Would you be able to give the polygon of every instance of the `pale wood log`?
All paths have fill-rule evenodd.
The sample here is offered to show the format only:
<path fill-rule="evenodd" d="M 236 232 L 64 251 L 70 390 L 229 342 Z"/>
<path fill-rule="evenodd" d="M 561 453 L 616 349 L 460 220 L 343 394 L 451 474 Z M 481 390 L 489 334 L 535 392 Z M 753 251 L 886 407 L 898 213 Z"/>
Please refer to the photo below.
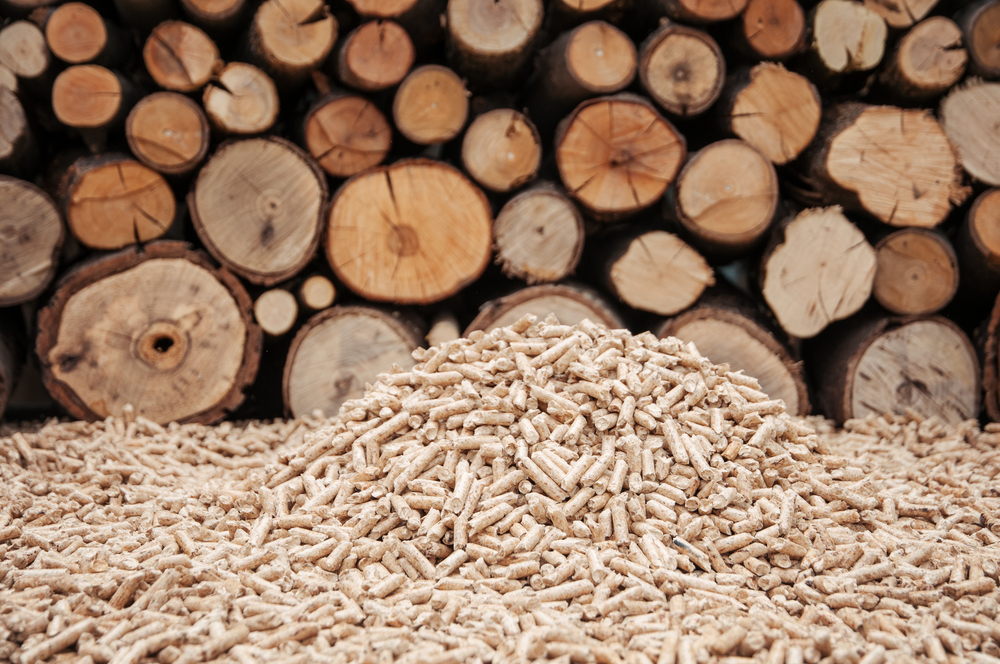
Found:
<path fill-rule="evenodd" d="M 208 121 L 200 106 L 188 97 L 175 92 L 158 92 L 141 99 L 132 110 L 126 120 L 125 133 L 131 151 L 142 163 L 159 172 L 170 175 L 182 175 L 190 172 L 200 164 L 207 154 L 210 138 Z"/>
<path fill-rule="evenodd" d="M 194 92 L 204 87 L 223 66 L 218 48 L 212 39 L 199 28 L 183 21 L 166 21 L 156 26 L 146 41 L 143 50 L 143 59 L 147 70 L 157 84 L 164 89 L 182 92 Z"/>
<path fill-rule="evenodd" d="M 1000 0 L 977 0 L 967 4 L 955 17 L 956 22 L 963 31 L 963 42 L 969 54 L 971 71 L 976 75 L 992 79 L 1000 77 L 1000 29 Z"/>
<path fill-rule="evenodd" d="M 971 81 L 966 85 L 955 89 L 942 100 L 939 112 L 940 121 L 945 133 L 958 153 L 962 167 L 972 177 L 991 186 L 1000 186 L 1000 132 L 996 131 L 1000 123 L 1000 83 L 986 83 L 979 81 Z"/>
<path fill-rule="evenodd" d="M 303 306 L 315 311 L 319 311 L 330 307 L 334 302 L 337 294 L 336 289 L 331 280 L 320 274 L 315 274 L 304 279 L 298 290 L 298 298 Z"/>
<path fill-rule="evenodd" d="M 882 17 L 890 28 L 904 30 L 923 20 L 938 4 L 939 0 L 864 0 L 864 4 Z"/>
<path fill-rule="evenodd" d="M 917 24 L 902 37 L 879 77 L 880 82 L 905 99 L 922 100 L 942 94 L 960 80 L 965 72 L 969 54 L 962 46 L 962 34 L 960 28 L 947 17 L 934 16 Z"/>
<path fill-rule="evenodd" d="M 884 19 L 871 8 L 852 0 L 822 0 L 810 13 L 812 41 L 810 46 L 814 57 L 814 63 L 822 68 L 826 76 L 871 70 L 879 64 L 883 57 L 888 32 Z"/>
<path fill-rule="evenodd" d="M 724 122 L 728 130 L 758 150 L 772 162 L 779 165 L 788 163 L 797 158 L 811 143 L 819 128 L 822 112 L 820 96 L 815 86 L 804 76 L 787 70 L 780 64 L 764 62 L 748 70 L 741 70 L 734 75 L 724 91 L 725 109 Z"/>
<path fill-rule="evenodd" d="M 18 83 L 18 79 L 15 73 L 9 68 L 2 64 L 0 64 L 0 86 L 7 89 L 16 94 L 19 88 Z"/>
<path fill-rule="evenodd" d="M 83 157 L 73 162 L 60 181 L 59 190 L 67 225 L 73 235 L 81 244 L 94 249 L 118 249 L 134 243 L 150 242 L 164 235 L 174 222 L 177 212 L 177 207 L 173 192 L 162 175 L 125 155 L 107 154 L 91 157 Z"/>
<path fill-rule="evenodd" d="M 188 206 L 194 228 L 210 253 L 223 265 L 253 283 L 268 286 L 281 282 L 300 272 L 315 254 L 320 239 L 324 207 L 328 193 L 326 179 L 317 165 L 303 150 L 283 139 L 273 137 L 247 139 L 224 144 L 202 167 L 188 197 Z"/>
<path fill-rule="evenodd" d="M 120 74 L 98 65 L 72 65 L 57 76 L 52 87 L 52 108 L 57 119 L 65 125 L 78 131 L 93 152 L 103 149 L 109 129 L 121 125 L 138 96 L 135 87 Z"/>
<path fill-rule="evenodd" d="M 278 91 L 273 81 L 266 73 L 250 64 L 236 62 L 226 65 L 217 76 L 218 84 L 211 83 L 206 86 L 203 96 L 203 104 L 211 125 L 221 133 L 229 135 L 249 135 L 261 133 L 270 129 L 277 120 L 279 109 Z"/>
<path fill-rule="evenodd" d="M 73 417 L 91 420 L 123 416 L 125 405 L 132 404 L 135 413 L 163 425 L 171 421 L 211 423 L 219 420 L 243 401 L 243 391 L 256 376 L 261 350 L 261 331 L 251 318 L 251 301 L 238 280 L 225 270 L 215 269 L 206 257 L 180 242 L 160 242 L 115 253 L 77 267 L 63 278 L 51 302 L 39 312 L 39 331 L 36 347 L 48 391 Z"/>
<path fill-rule="evenodd" d="M 228 35 L 241 25 L 244 20 L 247 8 L 247 0 L 179 0 L 186 17 L 189 21 L 217 38 Z"/>
<path fill-rule="evenodd" d="M 536 177 L 541 164 L 542 150 L 541 140 L 536 128 L 525 115 L 512 109 L 502 108 L 489 111 L 478 116 L 467 129 L 462 144 L 462 161 L 465 169 L 477 183 L 486 188 L 498 192 L 507 192 L 520 187 Z"/>
<path fill-rule="evenodd" d="M 932 230 L 917 228 L 908 228 L 893 232 L 878 242 L 875 247 L 876 257 L 876 271 L 872 291 L 875 298 L 886 310 L 898 315 L 923 315 L 937 312 L 949 303 L 955 295 L 959 284 L 959 264 L 954 250 L 946 237 Z"/>
<path fill-rule="evenodd" d="M 484 193 L 457 170 L 441 162 L 416 159 L 399 161 L 390 166 L 375 168 L 355 176 L 339 189 L 331 205 L 325 245 L 327 258 L 338 278 L 352 290 L 370 300 L 404 303 L 427 304 L 447 298 L 478 278 L 487 265 L 491 248 L 491 210 Z"/>
<path fill-rule="evenodd" d="M 256 62 L 284 89 L 296 87 L 306 80 L 311 70 L 321 67 L 329 55 L 337 39 L 338 23 L 323 0 L 266 0 L 259 7 L 254 17 L 250 33 L 250 50 Z"/>
<path fill-rule="evenodd" d="M 529 313 L 536 316 L 540 321 L 553 314 L 560 324 L 574 325 L 587 318 L 592 322 L 616 329 L 624 327 L 624 322 L 611 304 L 596 291 L 577 284 L 544 284 L 523 288 L 503 297 L 485 303 L 476 317 L 464 331 L 464 336 L 475 330 L 489 331 L 496 328 L 510 325 Z"/>
<path fill-rule="evenodd" d="M 748 0 L 643 0 L 646 4 L 656 8 L 658 16 L 665 14 L 675 20 L 687 23 L 712 23 L 732 19 L 738 16 L 745 8 Z"/>
<path fill-rule="evenodd" d="M 293 417 L 307 416 L 320 409 L 327 417 L 334 417 L 345 400 L 363 396 L 366 384 L 374 383 L 378 374 L 395 365 L 407 370 L 416 364 L 411 354 L 421 343 L 420 333 L 397 317 L 374 308 L 357 306 L 343 307 L 337 306 L 316 314 L 296 334 L 286 359 L 283 382 L 283 394 L 286 412 Z"/>
<path fill-rule="evenodd" d="M 0 173 L 25 177 L 31 176 L 38 165 L 38 149 L 36 140 L 23 107 L 15 92 L 6 87 L 0 87 Z"/>
<path fill-rule="evenodd" d="M 147 34 L 156 26 L 165 21 L 175 18 L 178 14 L 178 8 L 175 0 L 113 0 L 121 19 L 126 25 L 136 29 L 143 34 Z"/>
<path fill-rule="evenodd" d="M 457 319 L 454 315 L 449 312 L 445 311 L 436 314 L 432 320 L 431 324 L 425 336 L 425 340 L 429 346 L 438 346 L 444 343 L 460 338 L 462 335 L 462 331 Z"/>
<path fill-rule="evenodd" d="M 295 296 L 285 289 L 275 288 L 264 292 L 254 302 L 254 313 L 255 319 L 265 334 L 275 337 L 281 336 L 292 330 L 298 315 L 298 306 Z"/>
<path fill-rule="evenodd" d="M 875 252 L 861 232 L 842 213 L 839 207 L 821 209 L 806 209 L 787 224 L 778 229 L 775 242 L 764 255 L 761 267 L 762 295 L 783 329 L 792 337 L 812 338 L 831 323 L 854 314 L 863 306 L 871 293 L 876 267 Z"/>
<path fill-rule="evenodd" d="M 405 28 L 419 51 L 424 51 L 442 40 L 445 33 L 440 16 L 445 13 L 446 0 L 346 0 L 363 18 L 391 19 Z"/>
<path fill-rule="evenodd" d="M 393 117 L 396 128 L 408 139 L 416 144 L 427 145 L 446 142 L 457 136 L 465 125 L 469 110 L 468 92 L 463 81 L 452 70 L 440 65 L 425 65 L 412 71 L 397 88 L 393 103 Z"/>
<path fill-rule="evenodd" d="M 1000 216 L 1000 189 L 993 188 L 983 192 L 972 204 L 955 237 L 955 246 L 960 267 L 960 294 L 963 304 L 969 304 L 967 308 L 971 310 L 995 299 L 1000 289 L 1000 223 L 996 223 Z M 977 316 L 973 324 L 977 324 L 979 316 Z"/>
<path fill-rule="evenodd" d="M 516 81 L 530 63 L 534 48 L 540 36 L 544 11 L 541 0 L 449 0 L 447 8 L 447 35 L 449 63 L 468 80 L 471 87 L 485 89 L 503 87 Z"/>
<path fill-rule="evenodd" d="M 346 36 L 338 50 L 337 71 L 341 82 L 350 87 L 370 92 L 387 89 L 400 83 L 412 68 L 416 55 L 413 44 L 408 34 L 399 24 L 389 20 L 376 20 L 364 23 Z"/>
<path fill-rule="evenodd" d="M 548 182 L 540 182 L 511 198 L 499 212 L 494 223 L 493 232 L 498 262 L 508 277 L 524 279 L 529 284 L 558 281 L 571 274 L 579 263 L 584 245 L 584 224 L 582 216 L 560 187 Z"/>
<path fill-rule="evenodd" d="M 785 60 L 803 51 L 806 44 L 807 29 L 805 13 L 797 0 L 749 0 L 742 15 L 738 40 L 743 46 L 757 57 L 769 60 Z"/>
<path fill-rule="evenodd" d="M 336 92 L 329 92 L 316 101 L 305 116 L 303 131 L 307 150 L 325 171 L 335 177 L 346 178 L 381 163 L 389 152 L 392 142 L 392 128 L 380 110 L 369 100 L 359 95 Z"/>
<path fill-rule="evenodd" d="M 105 21 L 96 9 L 81 2 L 68 2 L 50 13 L 45 23 L 45 38 L 51 53 L 60 60 L 69 64 L 80 64 L 92 62 L 106 66 L 119 66 L 127 58 L 131 41 L 128 35 L 119 27 Z"/>
<path fill-rule="evenodd" d="M 723 88 L 726 72 L 725 61 L 718 45 L 708 33 L 681 25 L 664 22 L 640 45 L 638 72 L 643 87 L 656 103 L 672 114 L 683 117 L 695 116 L 705 112 L 719 97 Z"/>
<path fill-rule="evenodd" d="M 614 96 L 597 98 L 583 102 L 560 124 L 556 134 L 556 159 L 561 179 L 568 192 L 592 214 L 600 218 L 613 218 L 633 213 L 650 206 L 661 197 L 676 176 L 686 155 L 685 139 L 647 100 L 634 95 L 620 94 Z"/>
<path fill-rule="evenodd" d="M 42 31 L 37 25 L 28 21 L 15 21 L 0 29 L 0 64 L 11 70 L 25 87 L 44 96 L 47 89 L 51 84 L 50 72 L 51 56 Z"/>
<path fill-rule="evenodd" d="M 11 177 L 0 176 L 0 306 L 6 307 L 30 301 L 42 293 L 54 277 L 58 264 L 59 253 L 64 237 L 64 226 L 56 204 L 46 193 L 31 183 Z"/>

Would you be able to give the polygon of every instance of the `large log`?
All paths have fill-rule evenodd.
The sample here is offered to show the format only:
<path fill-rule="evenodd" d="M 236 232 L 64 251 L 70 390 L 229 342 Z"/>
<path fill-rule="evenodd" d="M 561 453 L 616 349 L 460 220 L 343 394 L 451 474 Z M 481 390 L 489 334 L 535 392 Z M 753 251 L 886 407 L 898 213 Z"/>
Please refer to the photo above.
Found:
<path fill-rule="evenodd" d="M 30 301 L 42 293 L 52 280 L 56 272 L 59 253 L 64 236 L 63 223 L 55 203 L 46 193 L 31 183 L 11 177 L 0 176 L 0 306 L 5 307 Z"/>
<path fill-rule="evenodd" d="M 594 290 L 575 284 L 544 284 L 524 288 L 484 304 L 476 317 L 463 332 L 466 337 L 473 331 L 480 330 L 488 332 L 494 328 L 508 326 L 519 320 L 526 314 L 531 314 L 542 320 L 551 314 L 555 316 L 560 324 L 573 325 L 586 319 L 611 328 L 624 328 L 624 322 L 612 305 Z"/>
<path fill-rule="evenodd" d="M 880 81 L 897 94 L 906 99 L 923 100 L 942 94 L 960 80 L 965 72 L 969 54 L 962 46 L 962 33 L 958 26 L 947 17 L 935 16 L 922 21 L 907 32 L 900 40 L 879 77 Z"/>
<path fill-rule="evenodd" d="M 925 18 L 938 4 L 939 0 L 864 0 L 864 4 L 882 17 L 890 28 L 902 30 L 907 29 Z"/>
<path fill-rule="evenodd" d="M 946 237 L 935 231 L 918 228 L 908 228 L 896 231 L 886 236 L 875 245 L 876 259 L 876 271 L 872 292 L 876 300 L 887 310 L 898 315 L 922 315 L 937 312 L 949 303 L 959 287 L 959 264 L 951 244 Z"/>
<path fill-rule="evenodd" d="M 392 128 L 377 106 L 363 96 L 337 92 L 331 92 L 322 96 L 311 106 L 304 119 L 303 131 L 306 149 L 325 171 L 335 177 L 350 177 L 382 162 L 388 153 L 392 143 Z"/>
<path fill-rule="evenodd" d="M 536 177 L 541 164 L 542 152 L 541 140 L 535 127 L 525 115 L 512 109 L 501 108 L 489 111 L 478 116 L 467 129 L 462 144 L 462 161 L 465 169 L 476 182 L 487 189 L 498 192 L 507 192 L 520 187 Z"/>
<path fill-rule="evenodd" d="M 948 138 L 957 150 L 962 166 L 967 173 L 976 179 L 991 186 L 1000 186 L 1000 132 L 996 131 L 1000 123 L 1000 83 L 973 82 L 955 89 L 942 101 L 939 113 L 941 124 Z"/>
<path fill-rule="evenodd" d="M 823 0 L 810 12 L 813 62 L 820 67 L 826 77 L 853 72 L 868 71 L 876 67 L 882 60 L 888 31 L 884 19 L 873 9 L 852 0 Z"/>
<path fill-rule="evenodd" d="M 681 25 L 665 22 L 644 41 L 639 50 L 638 73 L 643 87 L 654 101 L 670 113 L 682 117 L 695 116 L 705 112 L 719 97 L 723 88 L 726 72 L 725 61 L 718 45 L 708 33 Z"/>
<path fill-rule="evenodd" d="M 955 17 L 956 22 L 962 30 L 964 37 L 963 41 L 969 53 L 971 69 L 975 74 L 988 78 L 997 78 L 1000 74 L 1000 49 L 996 48 L 1000 40 L 997 35 L 1000 28 L 1000 0 L 976 0 L 967 4 Z"/>
<path fill-rule="evenodd" d="M 457 136 L 465 125 L 469 110 L 468 92 L 462 79 L 447 67 L 432 64 L 419 67 L 411 72 L 398 87 L 393 102 L 393 118 L 396 127 L 402 135 L 412 142 L 422 145 L 428 145 L 446 142 Z"/>
<path fill-rule="evenodd" d="M 337 62 L 337 72 L 342 83 L 350 87 L 369 92 L 387 89 L 400 83 L 412 68 L 416 53 L 412 42 L 406 31 L 398 24 L 389 20 L 378 20 L 364 23 L 346 36 L 339 47 Z"/>
<path fill-rule="evenodd" d="M 42 364 L 44 381 L 52 396 L 75 418 L 93 420 L 122 415 L 127 404 L 133 405 L 134 412 L 162 425 L 171 421 L 212 423 L 243 402 L 243 390 L 254 380 L 261 351 L 261 331 L 251 319 L 251 301 L 237 279 L 226 271 L 215 269 L 205 256 L 178 242 L 159 242 L 139 249 L 131 248 L 79 266 L 62 279 L 51 302 L 39 312 L 39 331 L 36 348 Z"/>
<path fill-rule="evenodd" d="M 141 162 L 159 172 L 170 175 L 182 175 L 190 172 L 200 164 L 207 154 L 210 138 L 209 124 L 200 106 L 188 97 L 175 92 L 159 92 L 145 97 L 138 102 L 126 119 L 125 134 L 131 151 Z"/>
<path fill-rule="evenodd" d="M 481 89 L 505 87 L 516 80 L 528 66 L 541 31 L 544 12 L 541 0 L 450 0 L 446 8 L 449 63 L 468 80 L 471 87 Z"/>

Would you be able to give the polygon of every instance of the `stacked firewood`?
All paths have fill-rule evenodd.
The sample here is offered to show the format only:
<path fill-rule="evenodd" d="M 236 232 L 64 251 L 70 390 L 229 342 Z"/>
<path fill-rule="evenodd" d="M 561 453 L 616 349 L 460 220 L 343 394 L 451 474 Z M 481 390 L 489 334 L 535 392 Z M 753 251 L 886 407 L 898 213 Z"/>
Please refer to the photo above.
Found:
<path fill-rule="evenodd" d="M 572 325 L 582 320 L 693 341 L 702 355 L 758 377 L 763 390 L 797 414 L 820 412 L 838 421 L 886 412 L 911 412 L 953 423 L 985 413 L 1000 420 L 997 391 L 1000 261 L 1000 87 L 1000 0 L 586 0 L 180 0 L 95 0 L 91 3 L 1 0 L 0 13 L 0 293 L 0 411 L 14 389 L 28 394 L 33 373 L 62 411 L 87 420 L 121 415 L 128 404 L 151 421 L 211 422 L 232 416 L 331 415 L 388 367 L 412 368 L 414 348 L 513 323 L 528 312 Z"/>

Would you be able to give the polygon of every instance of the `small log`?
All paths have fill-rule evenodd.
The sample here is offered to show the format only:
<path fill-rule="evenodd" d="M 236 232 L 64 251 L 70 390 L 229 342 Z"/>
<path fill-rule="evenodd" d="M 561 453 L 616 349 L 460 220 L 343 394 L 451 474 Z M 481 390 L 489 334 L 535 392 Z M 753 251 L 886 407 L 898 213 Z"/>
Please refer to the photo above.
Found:
<path fill-rule="evenodd" d="M 702 256 L 677 236 L 662 230 L 630 233 L 610 243 L 607 257 L 603 262 L 601 273 L 608 289 L 629 306 L 663 316 L 675 315 L 697 301 L 707 287 L 715 283 L 714 273 Z"/>
<path fill-rule="evenodd" d="M 955 246 L 960 267 L 960 295 L 972 304 L 978 305 L 984 301 L 993 301 L 1000 290 L 1000 226 L 997 222 L 1000 217 L 1000 188 L 986 190 L 975 199 L 955 237 Z"/>
<path fill-rule="evenodd" d="M 249 135 L 261 133 L 270 129 L 276 122 L 279 110 L 279 100 L 277 88 L 271 78 L 257 67 L 241 62 L 234 62 L 225 66 L 217 76 L 218 84 L 207 84 L 203 96 L 203 104 L 211 125 L 220 132 L 227 135 Z"/>
<path fill-rule="evenodd" d="M 659 15 L 665 14 L 675 20 L 686 23 L 711 23 L 728 20 L 736 17 L 743 11 L 747 4 L 747 0 L 645 0 L 658 10 Z"/>
<path fill-rule="evenodd" d="M 785 60 L 801 52 L 805 48 L 807 28 L 805 13 L 797 0 L 749 0 L 743 13 L 740 25 L 739 41 L 743 46 L 757 57 L 772 61 Z"/>
<path fill-rule="evenodd" d="M 445 12 L 446 0 L 346 0 L 365 19 L 390 19 L 401 25 L 414 41 L 416 48 L 422 52 L 441 41 L 444 36 L 444 30 L 440 16 Z"/>
<path fill-rule="evenodd" d="M 758 151 L 743 141 L 728 139 L 714 143 L 691 155 L 676 180 L 672 196 L 674 211 L 677 219 L 691 236 L 693 243 L 707 252 L 720 256 L 730 256 L 745 253 L 767 232 L 777 210 L 779 193 L 777 175 L 772 164 Z"/>
<path fill-rule="evenodd" d="M 186 22 L 178 21 L 166 21 L 156 26 L 146 41 L 143 50 L 143 60 L 149 73 L 157 84 L 164 89 L 181 92 L 193 92 L 203 88 L 222 66 L 219 51 L 213 40 L 199 28 Z"/>
<path fill-rule="evenodd" d="M 548 182 L 539 182 L 510 199 L 497 215 L 493 229 L 494 240 L 498 262 L 507 277 L 523 279 L 529 284 L 558 281 L 570 275 L 580 261 L 584 244 L 584 224 L 582 216 L 560 187 Z"/>
<path fill-rule="evenodd" d="M 764 62 L 748 70 L 741 70 L 734 75 L 724 91 L 725 107 L 724 122 L 728 130 L 758 150 L 776 165 L 786 164 L 797 158 L 813 140 L 819 127 L 822 114 L 821 100 L 816 87 L 804 76 L 787 70 L 779 64 Z"/>
<path fill-rule="evenodd" d="M 273 337 L 278 337 L 284 335 L 292 329 L 298 316 L 298 306 L 295 296 L 288 291 L 280 288 L 264 291 L 254 302 L 254 313 L 255 319 L 264 333 Z"/>
<path fill-rule="evenodd" d="M 873 316 L 864 316 L 839 323 L 816 341 L 815 360 L 809 369 L 817 388 L 818 401 L 825 415 L 841 425 L 845 420 L 887 413 L 903 414 L 909 409 L 925 417 L 935 416 L 947 423 L 957 423 L 974 417 L 979 413 L 980 383 L 979 365 L 974 348 L 962 330 L 949 320 L 939 317 L 924 318 Z"/>
<path fill-rule="evenodd" d="M 392 129 L 382 112 L 370 101 L 359 95 L 332 92 L 325 95 L 315 102 L 305 116 L 303 131 L 307 150 L 325 171 L 335 177 L 343 178 L 350 177 L 382 162 L 388 153 L 392 143 Z"/>
<path fill-rule="evenodd" d="M 447 35 L 449 64 L 467 79 L 472 87 L 478 89 L 502 88 L 516 81 L 530 64 L 535 45 L 541 35 L 543 8 L 541 0 L 449 0 L 447 7 Z"/>
<path fill-rule="evenodd" d="M 705 32 L 684 26 L 665 22 L 644 41 L 639 50 L 639 77 L 643 87 L 656 103 L 670 113 L 682 117 L 696 116 L 706 111 L 719 97 L 722 91 L 726 73 L 725 61 L 718 45 L 712 37 Z"/>
<path fill-rule="evenodd" d="M 881 16 L 889 27 L 898 30 L 906 30 L 924 19 L 938 4 L 939 0 L 864 0 L 865 6 L 871 9 Z"/>
<path fill-rule="evenodd" d="M 13 72 L 24 86 L 44 96 L 51 82 L 50 74 L 51 56 L 43 32 L 37 25 L 28 21 L 13 21 L 0 30 L 0 63 Z"/>
<path fill-rule="evenodd" d="M 44 381 L 51 395 L 74 417 L 93 421 L 110 416 L 122 417 L 126 404 L 134 406 L 134 412 L 162 425 L 172 421 L 210 423 L 220 420 L 244 400 L 243 390 L 253 382 L 260 358 L 262 334 L 251 318 L 251 301 L 239 281 L 226 271 L 214 268 L 207 257 L 179 241 L 147 244 L 142 250 L 130 248 L 77 267 L 64 277 L 50 303 L 40 311 L 36 349 L 42 365 Z"/>
<path fill-rule="evenodd" d="M 137 98 L 135 87 L 119 74 L 98 65 L 75 65 L 66 69 L 57 76 L 52 87 L 52 106 L 56 118 L 65 125 L 76 129 L 93 150 L 101 150 L 106 140 L 108 131 L 122 123 Z"/>
<path fill-rule="evenodd" d="M 425 336 L 428 346 L 438 346 L 444 343 L 460 338 L 462 334 L 461 328 L 455 316 L 449 312 L 439 312 L 434 316 L 429 329 Z"/>
<path fill-rule="evenodd" d="M 68 2 L 51 12 L 45 24 L 45 38 L 51 53 L 64 62 L 72 64 L 94 63 L 110 67 L 122 65 L 127 57 L 131 41 L 126 33 L 119 27 L 106 22 L 94 8 L 81 2 Z"/>
<path fill-rule="evenodd" d="M 400 161 L 386 167 L 377 167 L 353 177 L 338 190 L 331 207 L 325 245 L 327 258 L 337 277 L 353 291 L 370 300 L 420 304 L 432 303 L 449 297 L 479 277 L 487 265 L 491 248 L 491 210 L 484 193 L 456 169 L 441 162 L 416 159 Z"/>
<path fill-rule="evenodd" d="M 762 295 L 783 329 L 792 337 L 812 338 L 831 323 L 854 314 L 863 306 L 871 293 L 876 267 L 875 252 L 862 233 L 842 213 L 839 207 L 821 209 L 806 209 L 776 233 L 776 242 L 765 252 L 761 266 Z"/>
<path fill-rule="evenodd" d="M 460 133 L 467 119 L 469 108 L 468 93 L 462 80 L 452 70 L 440 65 L 425 65 L 412 71 L 397 88 L 393 104 L 393 117 L 396 128 L 409 140 L 420 145 L 429 145 L 449 141 Z"/>
<path fill-rule="evenodd" d="M 210 132 L 207 118 L 199 105 L 188 97 L 175 92 L 159 92 L 148 96 L 139 101 L 126 119 L 125 132 L 130 149 L 141 162 L 159 172 L 170 175 L 182 175 L 190 172 L 200 164 L 207 154 L 210 138 Z"/>
<path fill-rule="evenodd" d="M 5 87 L 0 87 L 0 173 L 18 176 L 31 176 L 38 165 L 38 145 L 24 109 L 15 92 Z"/>
<path fill-rule="evenodd" d="M 942 94 L 960 80 L 965 72 L 968 56 L 967 52 L 962 46 L 962 33 L 956 24 L 946 17 L 936 16 L 927 19 L 916 25 L 903 36 L 879 77 L 881 83 L 905 99 L 924 100 Z"/>
<path fill-rule="evenodd" d="M 597 98 L 583 102 L 560 124 L 556 134 L 556 160 L 562 181 L 568 192 L 598 218 L 613 218 L 633 213 L 649 206 L 661 197 L 676 176 L 686 155 L 686 144 L 683 136 L 644 99 L 634 95 L 620 94 L 615 96 Z"/>
<path fill-rule="evenodd" d="M 336 299 L 336 289 L 331 280 L 321 274 L 314 274 L 304 280 L 298 290 L 298 298 L 303 306 L 315 311 L 320 311 L 331 306 Z"/>
<path fill-rule="evenodd" d="M 159 173 L 122 154 L 107 154 L 91 157 L 81 157 L 74 162 L 60 180 L 59 197 L 62 202 L 66 221 L 70 231 L 81 244 L 94 249 L 119 249 L 131 244 L 148 242 L 163 236 L 175 221 L 177 206 L 171 187 Z"/>
<path fill-rule="evenodd" d="M 366 383 L 374 383 L 378 374 L 394 364 L 404 369 L 410 368 L 416 363 L 411 354 L 421 343 L 420 333 L 397 317 L 370 307 L 332 307 L 315 315 L 298 331 L 291 345 L 285 365 L 283 381 L 283 395 L 286 412 L 293 417 L 307 416 L 320 409 L 327 417 L 335 417 L 344 401 L 363 396 Z"/>
<path fill-rule="evenodd" d="M 883 238 L 875 247 L 876 257 L 876 271 L 872 291 L 875 298 L 886 310 L 898 315 L 925 315 L 939 311 L 951 301 L 959 287 L 959 264 L 954 250 L 946 237 L 932 230 L 917 228 L 909 228 L 896 231 Z"/>
<path fill-rule="evenodd" d="M 851 209 L 866 211 L 884 223 L 893 226 L 935 227 L 948 215 L 953 205 L 958 205 L 968 196 L 968 190 L 962 186 L 961 169 L 954 150 L 943 129 L 929 112 L 921 109 L 908 110 L 887 106 L 870 106 L 854 103 L 846 103 L 830 109 L 810 157 L 809 175 L 826 202 L 842 204 Z"/>
<path fill-rule="evenodd" d="M 329 55 L 337 39 L 338 24 L 323 0 L 266 0 L 259 7 L 254 17 L 250 33 L 250 49 L 255 61 L 285 89 L 297 87 L 307 79 L 309 72 L 320 67 Z"/>
<path fill-rule="evenodd" d="M 414 46 L 407 32 L 398 24 L 390 20 L 375 20 L 363 24 L 347 35 L 339 48 L 337 63 L 338 76 L 343 84 L 360 90 L 372 92 L 387 89 L 400 83 L 412 67 L 416 56 Z"/>
<path fill-rule="evenodd" d="M 716 364 L 728 363 L 733 371 L 742 371 L 758 380 L 762 389 L 770 398 L 784 400 L 788 413 L 799 416 L 809 415 L 811 408 L 801 362 L 793 357 L 783 334 L 754 303 L 734 291 L 716 287 L 708 290 L 692 308 L 676 317 L 665 321 L 655 332 L 661 338 L 672 336 L 687 342 L 694 342 L 699 352 Z"/>
<path fill-rule="evenodd" d="M 247 7 L 247 0 L 179 0 L 187 20 L 216 38 L 224 37 L 230 34 L 243 23 Z"/>
<path fill-rule="evenodd" d="M 886 23 L 880 15 L 871 8 L 852 0 L 823 0 L 810 12 L 812 41 L 811 46 L 814 62 L 827 77 L 846 73 L 868 71 L 876 67 L 883 58 L 887 33 Z"/>
<path fill-rule="evenodd" d="M 318 246 L 322 223 L 322 213 L 328 192 L 325 178 L 316 164 L 303 150 L 283 139 L 273 137 L 249 139 L 227 143 L 217 150 L 201 169 L 188 197 L 188 206 L 194 228 L 210 253 L 223 265 L 255 284 L 270 286 L 294 276 L 313 258 Z"/>
<path fill-rule="evenodd" d="M 156 26 L 168 20 L 175 18 L 178 14 L 176 2 L 172 0 L 113 0 L 123 23 L 137 30 L 144 35 L 149 33 Z"/>
<path fill-rule="evenodd" d="M 611 303 L 604 299 L 597 291 L 578 284 L 544 284 L 523 288 L 503 297 L 487 302 L 480 308 L 480 312 L 462 334 L 467 337 L 472 331 L 481 330 L 488 332 L 496 328 L 510 325 L 522 318 L 525 314 L 533 314 L 541 321 L 551 314 L 555 316 L 560 324 L 574 325 L 585 319 L 615 329 L 624 328 L 624 322 Z"/>
<path fill-rule="evenodd" d="M 997 33 L 1000 29 L 1000 0 L 977 0 L 968 4 L 955 16 L 955 20 L 963 32 L 963 42 L 969 54 L 971 73 L 987 78 L 1000 78 L 1000 38 Z"/>
<path fill-rule="evenodd" d="M 2 240 L 0 244 L 0 306 L 6 307 L 30 301 L 42 293 L 53 279 L 57 268 L 59 252 L 64 238 L 64 227 L 57 206 L 47 194 L 31 183 L 11 177 L 0 176 L 0 217 L 3 221 Z"/>
<path fill-rule="evenodd" d="M 957 151 L 963 168 L 972 177 L 991 186 L 1000 186 L 1000 133 L 996 130 L 1000 121 L 1000 83 L 987 83 L 974 81 L 955 89 L 942 101 L 939 112 L 940 122 L 948 138 Z"/>
<path fill-rule="evenodd" d="M 542 149 L 541 140 L 536 128 L 525 115 L 512 109 L 500 108 L 479 115 L 470 125 L 465 134 L 461 151 L 463 166 L 477 183 L 493 191 L 506 192 L 516 189 L 535 178 L 541 165 Z"/>

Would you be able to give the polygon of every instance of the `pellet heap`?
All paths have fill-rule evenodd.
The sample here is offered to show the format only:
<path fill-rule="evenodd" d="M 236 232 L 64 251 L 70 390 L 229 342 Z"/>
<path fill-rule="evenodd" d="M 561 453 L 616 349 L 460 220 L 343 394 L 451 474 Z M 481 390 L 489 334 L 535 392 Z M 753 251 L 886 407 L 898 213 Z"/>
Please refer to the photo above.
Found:
<path fill-rule="evenodd" d="M 0 439 L 0 656 L 21 664 L 39 661 L 188 663 L 210 660 L 248 662 L 603 662 L 667 663 L 952 661 L 999 662 L 1000 433 L 972 422 L 950 429 L 916 416 L 850 422 L 846 432 L 816 432 L 761 392 L 756 380 L 713 363 L 676 339 L 526 317 L 511 326 L 418 352 L 416 368 L 383 373 L 363 398 L 346 403 L 337 420 L 309 419 L 271 425 L 159 426 L 134 416 L 97 423 L 55 423 Z"/>

